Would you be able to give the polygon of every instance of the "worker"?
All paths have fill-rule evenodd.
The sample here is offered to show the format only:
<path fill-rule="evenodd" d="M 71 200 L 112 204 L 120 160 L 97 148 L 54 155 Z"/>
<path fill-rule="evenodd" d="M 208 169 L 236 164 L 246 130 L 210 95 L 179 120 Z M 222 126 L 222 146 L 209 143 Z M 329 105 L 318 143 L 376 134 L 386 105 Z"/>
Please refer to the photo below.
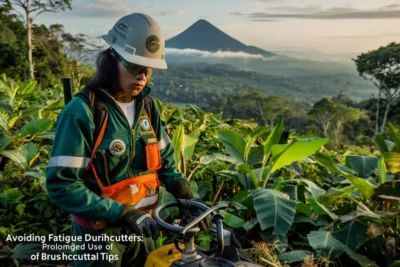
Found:
<path fill-rule="evenodd" d="M 151 89 L 148 85 L 153 69 L 166 69 L 164 36 L 158 23 L 147 14 L 133 13 L 120 18 L 106 35 L 101 36 L 110 47 L 98 54 L 96 73 L 84 88 L 83 93 L 88 98 L 74 97 L 64 108 L 57 118 L 54 142 L 46 174 L 46 185 L 51 200 L 59 207 L 72 215 L 71 235 L 92 238 L 75 245 L 84 245 L 86 249 L 73 251 L 74 257 L 73 266 L 143 266 L 150 249 L 143 240 L 150 239 L 153 243 L 159 236 L 158 226 L 151 216 L 151 212 L 158 204 L 160 184 L 177 199 L 193 199 L 190 184 L 183 174 L 178 172 L 174 158 L 174 149 L 170 139 L 162 125 L 159 111 L 154 102 L 150 111 L 147 105 Z M 106 106 L 106 122 L 103 129 L 96 128 L 92 99 Z M 102 236 L 117 236 L 126 233 L 137 238 L 135 242 L 114 242 L 106 240 Z M 209 218 L 202 223 L 202 228 L 208 227 Z"/>

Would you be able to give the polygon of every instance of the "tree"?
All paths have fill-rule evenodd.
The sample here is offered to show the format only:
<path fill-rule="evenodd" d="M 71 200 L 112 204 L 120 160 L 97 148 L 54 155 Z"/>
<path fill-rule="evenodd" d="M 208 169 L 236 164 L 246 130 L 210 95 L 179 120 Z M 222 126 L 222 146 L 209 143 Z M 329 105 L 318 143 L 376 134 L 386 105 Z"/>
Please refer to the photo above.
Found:
<path fill-rule="evenodd" d="M 318 125 L 320 125 L 323 131 L 323 135 L 326 137 L 328 134 L 328 130 L 331 123 L 331 121 L 334 115 L 335 107 L 335 103 L 327 98 L 324 98 L 314 104 L 312 108 L 308 113 L 308 116 L 309 114 L 311 120 L 315 121 Z"/>
<path fill-rule="evenodd" d="M 25 20 L 27 28 L 28 53 L 29 69 L 30 78 L 33 79 L 35 78 L 34 69 L 34 65 L 32 57 L 32 52 L 33 48 L 32 43 L 32 25 L 34 20 L 41 14 L 45 12 L 54 12 L 65 11 L 66 8 L 71 9 L 71 0 L 12 0 L 8 1 L 15 7 L 16 6 L 23 8 L 24 15 L 14 8 L 14 10 L 22 16 Z"/>
<path fill-rule="evenodd" d="M 358 56 L 357 59 L 353 59 L 356 65 L 360 76 L 372 81 L 379 91 L 377 101 L 376 118 L 375 131 L 377 135 L 379 132 L 379 112 L 382 93 L 386 98 L 386 108 L 382 124 L 381 125 L 380 134 L 384 131 L 385 126 L 390 108 L 392 104 L 400 92 L 400 44 L 394 42 L 384 47 L 380 47 L 379 49 L 364 53 Z"/>
<path fill-rule="evenodd" d="M 335 138 L 335 144 L 337 145 L 341 139 L 342 129 L 343 131 L 343 125 L 348 122 L 357 121 L 360 117 L 362 114 L 360 110 L 356 108 L 354 108 L 348 107 L 340 103 L 335 103 L 334 105 L 334 109 L 331 120 Z"/>
<path fill-rule="evenodd" d="M 73 35 L 69 33 L 65 33 L 61 35 L 64 46 L 63 51 L 67 58 L 69 59 L 71 75 L 73 84 L 79 87 L 82 79 L 85 74 L 84 70 L 88 68 L 81 64 L 87 63 L 89 58 L 94 58 L 93 53 L 99 51 L 101 48 L 95 44 L 90 38 L 90 37 L 84 34 L 79 34 Z"/>
<path fill-rule="evenodd" d="M 269 124 L 270 128 L 274 126 L 274 119 L 279 115 L 283 115 L 286 117 L 290 111 L 294 110 L 295 102 L 294 104 L 291 100 L 278 96 L 268 96 L 267 98 L 261 99 L 261 105 L 264 116 L 267 120 Z"/>

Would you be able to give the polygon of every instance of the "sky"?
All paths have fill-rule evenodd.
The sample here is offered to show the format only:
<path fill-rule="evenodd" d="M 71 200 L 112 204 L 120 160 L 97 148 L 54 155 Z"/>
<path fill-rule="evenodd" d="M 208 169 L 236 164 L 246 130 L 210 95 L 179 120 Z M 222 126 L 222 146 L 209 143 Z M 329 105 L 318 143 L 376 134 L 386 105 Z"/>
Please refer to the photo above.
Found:
<path fill-rule="evenodd" d="M 263 49 L 272 51 L 287 50 L 299 51 L 306 50 L 314 50 L 325 54 L 355 53 L 366 52 L 386 45 L 391 42 L 400 42 L 400 0 L 139 0 L 72 0 L 72 10 L 58 13 L 42 13 L 33 23 L 49 25 L 57 23 L 64 25 L 65 31 L 75 34 L 83 33 L 93 37 L 108 33 L 118 19 L 123 16 L 135 12 L 148 14 L 160 24 L 167 40 L 178 34 L 200 19 L 205 19 L 232 37 L 248 45 L 253 45 Z"/>

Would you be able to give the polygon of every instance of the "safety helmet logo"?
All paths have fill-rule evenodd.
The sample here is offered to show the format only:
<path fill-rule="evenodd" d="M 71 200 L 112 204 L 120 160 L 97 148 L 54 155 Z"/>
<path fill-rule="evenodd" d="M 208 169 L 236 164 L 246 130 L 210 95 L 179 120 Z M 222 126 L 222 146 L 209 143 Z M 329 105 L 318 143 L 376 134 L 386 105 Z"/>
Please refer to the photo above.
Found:
<path fill-rule="evenodd" d="M 120 22 L 117 24 L 117 28 L 122 31 L 126 33 L 127 34 L 129 34 L 130 30 L 130 29 L 129 25 L 125 25 L 124 23 Z"/>
<path fill-rule="evenodd" d="M 120 156 L 123 155 L 126 149 L 126 145 L 125 144 L 122 140 L 117 139 L 115 140 L 114 140 L 110 143 L 109 148 L 110 153 L 116 156 Z"/>
<path fill-rule="evenodd" d="M 157 36 L 153 35 L 149 37 L 148 37 L 146 41 L 146 47 L 148 51 L 153 53 L 157 52 L 160 48 L 160 40 Z"/>

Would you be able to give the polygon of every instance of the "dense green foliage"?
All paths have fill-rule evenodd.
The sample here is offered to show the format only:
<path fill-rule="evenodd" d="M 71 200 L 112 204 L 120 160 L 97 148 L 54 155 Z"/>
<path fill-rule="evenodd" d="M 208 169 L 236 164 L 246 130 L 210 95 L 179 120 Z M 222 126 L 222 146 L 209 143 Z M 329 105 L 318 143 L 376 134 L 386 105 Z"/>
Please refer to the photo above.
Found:
<path fill-rule="evenodd" d="M 312 255 L 328 258 L 340 266 L 364 266 L 373 262 L 384 267 L 399 257 L 398 242 L 400 205 L 398 156 L 400 152 L 400 132 L 390 124 L 386 129 L 390 140 L 385 140 L 383 136 L 377 136 L 374 141 L 376 149 L 357 155 L 352 148 L 328 151 L 324 146 L 328 143 L 328 138 L 299 135 L 287 128 L 281 115 L 277 116 L 273 127 L 258 126 L 256 123 L 242 120 L 224 120 L 222 114 L 206 113 L 196 106 L 190 105 L 184 110 L 157 101 L 165 127 L 172 138 L 180 171 L 184 172 L 191 182 L 195 194 L 211 205 L 222 202 L 229 203 L 230 207 L 223 211 L 225 226 L 235 229 L 244 248 L 251 248 L 255 242 L 264 242 L 273 246 L 272 252 L 281 264 L 289 263 L 295 265 L 304 261 L 304 257 Z M 0 84 L 0 91 L 3 96 L 0 100 L 0 116 L 1 138 L 0 155 L 1 181 L 0 192 L 2 217 L 0 223 L 2 263 L 9 266 L 27 256 L 32 250 L 21 252 L 26 247 L 5 241 L 5 236 L 27 233 L 42 235 L 50 233 L 68 233 L 71 219 L 50 201 L 45 190 L 44 174 L 51 148 L 54 125 L 57 116 L 63 105 L 60 85 L 57 91 L 45 90 L 38 94 L 36 90 L 36 82 L 12 83 L 2 76 Z M 197 242 L 206 247 L 214 245 L 213 234 L 204 232 L 197 238 Z M 165 233 L 157 244 L 161 245 L 172 240 L 169 233 Z M 163 191 L 160 201 L 168 201 L 170 196 Z M 175 216 L 167 212 L 164 216 Z"/>
<path fill-rule="evenodd" d="M 91 47 L 82 49 L 80 45 L 90 43 L 90 40 L 81 41 L 78 36 L 72 36 L 64 32 L 62 25 L 55 24 L 47 28 L 46 26 L 33 24 L 32 27 L 33 49 L 32 53 L 35 71 L 35 78 L 40 88 L 47 88 L 56 85 L 64 77 L 89 76 L 93 73 L 93 69 L 86 65 L 80 66 L 78 61 L 81 60 L 76 54 L 82 51 L 91 51 Z M 26 81 L 29 77 L 29 68 L 27 60 L 28 49 L 26 40 L 27 32 L 23 22 L 7 8 L 2 8 L 0 11 L 0 73 L 4 73 L 11 79 Z M 79 79 L 74 79 L 74 86 L 80 87 L 80 81 L 83 77 Z"/>

